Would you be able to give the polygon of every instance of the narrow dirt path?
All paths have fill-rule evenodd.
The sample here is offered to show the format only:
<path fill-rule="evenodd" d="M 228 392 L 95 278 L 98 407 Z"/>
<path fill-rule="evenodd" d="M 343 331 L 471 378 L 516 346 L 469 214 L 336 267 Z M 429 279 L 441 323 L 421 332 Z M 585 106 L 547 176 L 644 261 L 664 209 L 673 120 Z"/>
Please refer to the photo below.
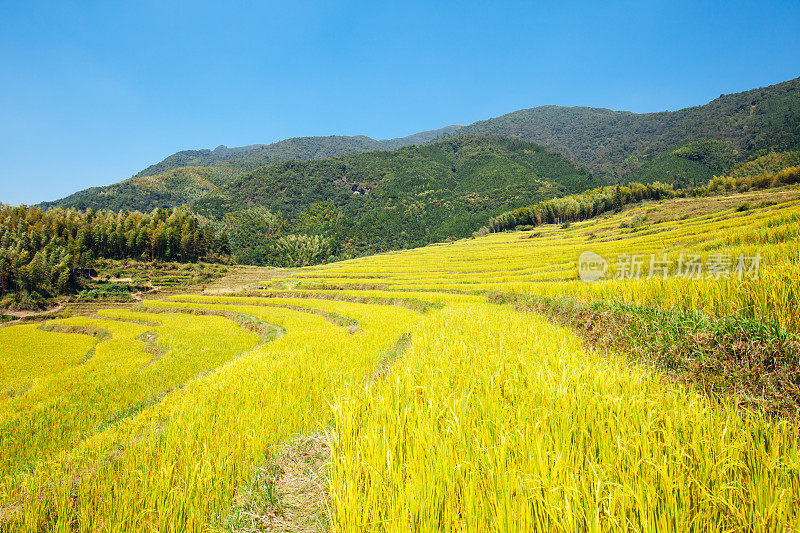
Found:
<path fill-rule="evenodd" d="M 246 487 L 239 493 L 226 523 L 225 531 L 231 533 L 281 532 L 286 533 L 322 533 L 330 530 L 329 501 L 327 470 L 331 455 L 331 442 L 334 430 L 330 429 L 315 434 L 298 436 L 293 441 L 277 446 L 278 452 L 263 466 L 257 467 L 254 476 Z M 385 379 L 390 367 L 410 347 L 412 340 L 411 332 L 407 332 L 399 337 L 395 344 L 376 365 L 374 373 L 366 379 L 373 381 Z"/>
<path fill-rule="evenodd" d="M 17 320 L 25 318 L 30 318 L 55 313 L 64 310 L 69 300 L 62 300 L 54 307 L 39 311 L 32 311 L 26 310 L 20 311 L 0 310 L 0 314 L 13 317 Z"/>
<path fill-rule="evenodd" d="M 227 274 L 219 278 L 208 284 L 203 292 L 204 294 L 219 295 L 224 295 L 250 288 L 270 280 L 288 277 L 295 272 L 293 269 L 286 269 L 267 267 L 236 266 Z"/>
<path fill-rule="evenodd" d="M 330 436 L 324 432 L 308 436 L 300 436 L 290 443 L 280 446 L 278 454 L 266 466 L 258 468 L 252 481 L 240 494 L 226 524 L 226 531 L 237 533 L 271 532 L 320 533 L 328 530 L 328 496 L 326 472 L 327 463 L 330 457 Z"/>
<path fill-rule="evenodd" d="M 155 286 L 145 291 L 139 291 L 130 293 L 131 298 L 137 303 L 143 301 L 142 295 L 151 294 L 159 291 L 162 288 L 159 286 Z"/>

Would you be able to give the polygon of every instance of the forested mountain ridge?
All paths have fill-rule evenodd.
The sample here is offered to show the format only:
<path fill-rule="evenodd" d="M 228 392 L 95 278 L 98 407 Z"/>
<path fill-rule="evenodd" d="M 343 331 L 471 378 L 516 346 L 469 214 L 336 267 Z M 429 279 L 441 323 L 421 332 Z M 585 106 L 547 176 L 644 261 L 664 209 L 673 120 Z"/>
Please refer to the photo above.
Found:
<path fill-rule="evenodd" d="M 680 185 L 699 185 L 716 173 L 725 172 L 736 160 L 764 151 L 800 150 L 800 77 L 771 86 L 721 96 L 707 104 L 674 111 L 641 114 L 600 108 L 544 106 L 521 110 L 468 125 L 458 130 L 458 134 L 501 134 L 535 142 L 556 151 L 611 181 L 667 181 Z"/>
<path fill-rule="evenodd" d="M 237 228 L 252 227 L 250 233 L 271 234 L 278 238 L 289 234 L 318 235 L 332 239 L 330 257 L 348 257 L 381 251 L 418 246 L 447 239 L 467 236 L 496 214 L 545 199 L 579 192 L 603 184 L 599 179 L 560 156 L 532 143 L 501 136 L 461 136 L 420 146 L 410 146 L 391 151 L 376 151 L 305 162 L 291 161 L 263 167 L 242 176 L 191 204 L 192 209 L 203 216 L 228 222 L 232 231 L 232 245 L 240 261 L 242 248 L 254 247 L 243 241 L 251 238 Z M 252 225 L 252 216 L 268 212 L 268 220 L 260 226 Z M 250 258 L 254 263 L 268 260 Z M 255 247 L 270 247 L 267 242 Z"/>
<path fill-rule="evenodd" d="M 390 150 L 410 145 L 417 145 L 459 135 L 500 134 L 535 142 L 558 152 L 611 182 L 633 180 L 647 182 L 656 180 L 673 182 L 678 185 L 699 185 L 716 173 L 726 172 L 737 161 L 762 151 L 783 151 L 800 149 L 800 77 L 774 85 L 725 95 L 706 104 L 673 111 L 642 113 L 587 107 L 565 107 L 548 105 L 517 111 L 464 126 L 456 125 L 390 140 L 377 140 L 364 136 L 303 137 L 288 139 L 267 145 L 180 152 L 140 172 L 137 176 L 156 174 L 169 169 L 185 166 L 224 166 L 247 171 L 269 164 L 290 160 L 305 161 L 375 150 Z"/>
<path fill-rule="evenodd" d="M 189 150 L 176 153 L 138 173 L 135 177 L 139 177 L 158 174 L 176 168 L 190 166 L 222 166 L 241 171 L 250 171 L 265 165 L 291 160 L 304 161 L 360 153 L 372 150 L 390 150 L 414 144 L 422 144 L 447 133 L 455 132 L 462 126 L 454 125 L 443 128 L 417 133 L 401 138 L 378 140 L 363 135 L 355 136 L 323 136 L 290 138 L 270 144 L 259 144 L 233 148 L 220 146 L 213 150 Z"/>
<path fill-rule="evenodd" d="M 227 165 L 178 167 L 153 175 L 141 175 L 110 186 L 90 189 L 42 207 L 67 206 L 82 209 L 138 210 L 146 213 L 166 205 L 189 205 L 193 211 L 211 220 L 231 233 L 234 252 L 240 262 L 292 265 L 415 246 L 468 235 L 499 213 L 546 199 L 578 192 L 604 184 L 586 170 L 534 143 L 502 136 L 458 136 L 435 142 L 306 161 L 291 160 L 260 167 L 247 173 L 240 171 L 250 163 L 237 163 L 236 155 L 253 154 L 254 149 L 217 149 L 212 157 L 226 157 Z M 421 142 L 441 131 L 430 131 L 388 143 Z"/>
<path fill-rule="evenodd" d="M 191 205 L 198 211 L 212 217 L 220 217 L 230 211 L 256 206 L 263 206 L 280 212 L 290 219 L 294 218 L 309 204 L 329 200 L 354 213 L 368 206 L 386 203 L 386 207 L 412 207 L 432 203 L 428 196 L 444 202 L 468 197 L 474 211 L 502 206 L 522 197 L 557 196 L 592 185 L 595 179 L 589 172 L 578 168 L 563 157 L 548 151 L 536 144 L 500 136 L 461 136 L 426 145 L 405 147 L 391 151 L 375 151 L 307 162 L 291 161 L 263 167 L 235 179 L 211 194 L 202 197 Z"/>
<path fill-rule="evenodd" d="M 148 210 L 157 207 L 170 207 L 190 202 L 239 176 L 263 166 L 288 161 L 307 161 L 377 150 L 392 150 L 406 146 L 423 144 L 460 135 L 498 134 L 534 142 L 559 153 L 610 183 L 633 181 L 648 183 L 659 181 L 687 187 L 701 186 L 714 176 L 726 173 L 736 164 L 768 152 L 800 149 L 800 77 L 771 86 L 722 96 L 706 104 L 675 111 L 642 114 L 600 108 L 544 106 L 521 110 L 464 126 L 455 125 L 395 139 L 377 140 L 364 136 L 297 137 L 273 143 L 231 148 L 220 146 L 213 150 L 189 150 L 176 153 L 138 173 L 134 178 L 155 177 L 150 182 L 127 180 L 113 185 L 88 189 L 59 200 L 41 205 Z M 180 184 L 168 171 L 187 168 Z M 211 170 L 201 173 L 200 166 Z"/>
<path fill-rule="evenodd" d="M 378 140 L 365 136 L 336 136 L 291 138 L 267 145 L 254 145 L 231 148 L 220 146 L 213 150 L 187 150 L 176 153 L 138 173 L 133 177 L 111 185 L 95 187 L 79 191 L 61 199 L 40 203 L 41 207 L 65 207 L 120 210 L 124 209 L 148 212 L 153 209 L 179 206 L 190 202 L 245 173 L 266 165 L 292 160 L 303 161 L 326 158 L 375 150 L 391 150 L 414 144 L 423 144 L 440 136 L 457 130 L 461 125 L 452 125 L 444 128 L 416 133 L 402 138 Z"/>

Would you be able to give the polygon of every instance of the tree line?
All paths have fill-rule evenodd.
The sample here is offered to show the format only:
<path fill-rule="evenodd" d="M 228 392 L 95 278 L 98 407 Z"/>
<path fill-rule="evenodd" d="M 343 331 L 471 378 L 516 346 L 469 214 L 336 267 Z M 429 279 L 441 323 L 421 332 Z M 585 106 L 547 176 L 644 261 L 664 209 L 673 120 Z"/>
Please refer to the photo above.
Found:
<path fill-rule="evenodd" d="M 657 182 L 646 185 L 639 183 L 601 187 L 576 194 L 549 200 L 503 213 L 490 219 L 489 223 L 477 231 L 476 235 L 505 231 L 521 226 L 532 226 L 585 220 L 609 211 L 618 211 L 627 204 L 640 202 L 644 200 L 657 200 L 679 196 L 700 196 L 728 193 L 734 191 L 743 192 L 754 189 L 763 189 L 800 183 L 800 151 L 776 153 L 772 152 L 736 166 L 728 176 L 714 176 L 705 186 L 676 191 L 673 186 Z"/>
<path fill-rule="evenodd" d="M 47 299 L 79 289 L 90 274 L 95 258 L 193 262 L 201 260 L 218 260 L 231 255 L 226 234 L 215 231 L 210 225 L 202 224 L 199 218 L 180 208 L 158 209 L 149 214 L 138 212 L 84 211 L 60 208 L 46 210 L 36 207 L 13 207 L 0 204 L 0 306 L 38 307 Z"/>
<path fill-rule="evenodd" d="M 491 219 L 487 225 L 476 233 L 483 234 L 505 231 L 520 226 L 537 226 L 543 224 L 565 223 L 585 220 L 609 211 L 617 211 L 627 204 L 649 200 L 657 200 L 676 196 L 673 186 L 657 182 L 650 184 L 631 183 L 625 186 L 619 185 L 602 187 L 565 197 L 548 200 L 529 206 L 509 211 Z"/>

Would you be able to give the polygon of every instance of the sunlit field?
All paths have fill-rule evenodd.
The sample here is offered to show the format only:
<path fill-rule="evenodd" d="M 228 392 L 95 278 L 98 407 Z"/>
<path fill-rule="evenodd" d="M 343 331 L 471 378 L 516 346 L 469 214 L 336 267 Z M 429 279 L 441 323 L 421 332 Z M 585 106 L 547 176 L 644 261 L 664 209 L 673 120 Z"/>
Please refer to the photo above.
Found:
<path fill-rule="evenodd" d="M 691 309 L 712 315 L 768 316 L 794 331 L 800 328 L 800 314 L 796 310 L 800 287 L 800 193 L 795 189 L 794 198 L 775 205 L 750 206 L 741 212 L 737 206 L 707 214 L 693 214 L 688 205 L 699 203 L 693 199 L 672 200 L 638 206 L 618 214 L 573 224 L 567 228 L 551 225 L 528 231 L 496 234 L 455 243 L 431 246 L 411 252 L 397 252 L 319 267 L 308 273 L 298 274 L 296 287 L 333 285 L 397 290 L 475 292 L 516 292 L 541 296 L 560 297 L 567 295 L 586 300 L 620 301 L 669 308 Z M 714 254 L 729 256 L 732 262 L 728 278 L 712 279 L 704 271 L 698 280 L 676 276 L 679 255 L 700 255 L 700 261 L 707 265 Z M 610 261 L 606 279 L 586 284 L 577 279 L 578 257 L 584 251 L 593 251 Z M 615 260 L 620 254 L 641 255 L 644 264 L 639 278 L 616 279 Z M 735 270 L 737 256 L 752 257 L 761 255 L 759 275 L 754 279 L 746 274 L 739 280 Z M 651 253 L 660 261 L 665 258 L 672 267 L 665 280 L 660 271 L 648 280 Z M 682 204 L 688 204 L 682 216 Z"/>
<path fill-rule="evenodd" d="M 615 214 L 566 226 L 550 225 L 291 271 L 279 277 L 254 269 L 215 284 L 202 294 L 182 294 L 141 302 L 131 307 L 0 329 L 0 531 L 718 531 L 796 531 L 800 525 L 800 455 L 796 417 L 749 408 L 734 394 L 714 394 L 645 359 L 591 342 L 577 329 L 494 298 L 497 294 L 587 305 L 625 303 L 649 309 L 695 313 L 698 320 L 759 320 L 789 347 L 800 329 L 800 189 L 786 188 L 777 200 L 711 207 L 700 198 L 645 203 Z M 286 448 L 312 438 L 326 454 L 312 486 L 287 477 Z M 666 273 L 623 276 L 620 255 L 656 258 L 672 266 Z M 589 283 L 579 280 L 579 255 L 589 250 L 609 261 L 605 278 Z M 677 270 L 681 257 L 697 256 L 703 267 L 729 257 L 728 274 L 703 271 L 695 279 Z M 736 271 L 736 259 L 759 256 L 758 272 Z"/>

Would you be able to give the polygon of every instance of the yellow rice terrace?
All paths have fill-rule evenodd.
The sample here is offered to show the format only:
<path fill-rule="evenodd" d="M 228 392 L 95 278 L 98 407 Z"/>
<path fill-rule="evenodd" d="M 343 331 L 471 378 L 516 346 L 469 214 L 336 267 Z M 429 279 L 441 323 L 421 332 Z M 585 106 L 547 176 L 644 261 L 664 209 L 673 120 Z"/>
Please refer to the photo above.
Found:
<path fill-rule="evenodd" d="M 389 531 L 796 531 L 800 529 L 800 339 L 800 188 L 792 186 L 769 191 L 649 201 L 580 222 L 551 224 L 295 270 L 229 266 L 226 276 L 188 291 L 153 292 L 113 307 L 78 305 L 49 318 L 0 326 L 0 531 L 112 532 Z"/>

